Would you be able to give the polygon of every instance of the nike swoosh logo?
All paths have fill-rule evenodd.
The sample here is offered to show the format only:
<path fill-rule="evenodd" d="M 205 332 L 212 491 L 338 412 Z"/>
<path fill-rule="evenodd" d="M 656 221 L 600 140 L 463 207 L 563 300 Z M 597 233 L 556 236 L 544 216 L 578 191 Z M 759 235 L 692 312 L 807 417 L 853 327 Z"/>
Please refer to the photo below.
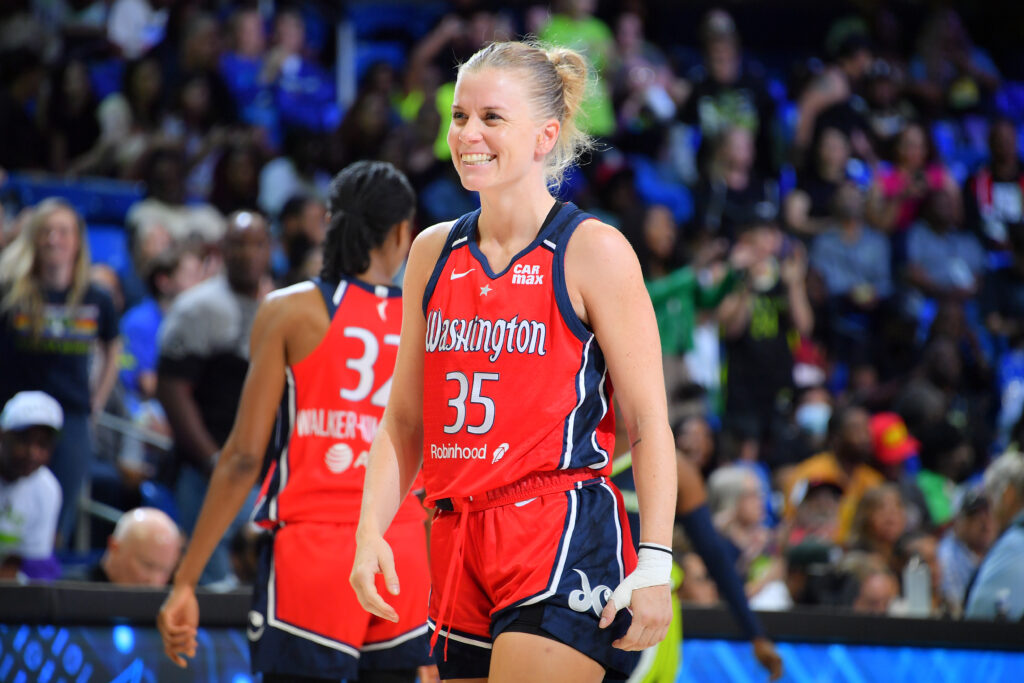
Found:
<path fill-rule="evenodd" d="M 475 270 L 475 267 L 469 270 L 462 273 L 457 273 L 453 271 L 450 276 L 450 279 L 453 280 L 458 279 L 464 277 Z"/>

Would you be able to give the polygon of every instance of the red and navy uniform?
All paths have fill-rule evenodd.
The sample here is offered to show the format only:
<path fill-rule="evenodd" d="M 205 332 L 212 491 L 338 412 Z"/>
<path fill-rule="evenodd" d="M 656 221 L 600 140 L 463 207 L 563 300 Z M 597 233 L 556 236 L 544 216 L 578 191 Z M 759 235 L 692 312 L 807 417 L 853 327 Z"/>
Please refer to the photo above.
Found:
<path fill-rule="evenodd" d="M 348 580 L 355 553 L 355 537 L 368 454 L 388 397 L 397 350 L 402 311 L 400 290 L 345 278 L 338 285 L 317 281 L 332 322 L 323 340 L 311 354 L 286 370 L 287 390 L 277 428 L 287 440 L 267 475 L 253 518 L 261 525 L 273 530 L 273 540 L 264 551 L 248 631 L 253 644 L 253 669 L 258 672 L 353 679 L 361 669 L 410 669 L 429 662 L 426 621 L 429 588 L 423 508 L 413 494 L 405 498 L 385 538 L 393 547 L 402 591 L 389 599 L 401 618 L 397 624 L 371 616 L 361 608 Z"/>
<path fill-rule="evenodd" d="M 564 260 L 567 243 L 580 223 L 592 217 L 570 204 L 555 204 L 535 239 L 499 273 L 493 272 L 477 244 L 478 211 L 462 217 L 453 226 L 424 293 L 425 336 L 423 473 L 428 502 L 439 508 L 432 529 L 430 626 L 445 637 L 446 657 L 438 657 L 443 679 L 486 676 L 492 640 L 528 608 L 543 630 L 605 665 L 610 673 L 631 671 L 633 656 L 609 645 L 629 627 L 626 611 L 608 630 L 597 629 L 598 618 L 611 590 L 636 566 L 621 496 L 608 480 L 615 433 L 611 399 L 612 389 L 604 358 L 594 335 L 575 314 L 566 289 Z"/>

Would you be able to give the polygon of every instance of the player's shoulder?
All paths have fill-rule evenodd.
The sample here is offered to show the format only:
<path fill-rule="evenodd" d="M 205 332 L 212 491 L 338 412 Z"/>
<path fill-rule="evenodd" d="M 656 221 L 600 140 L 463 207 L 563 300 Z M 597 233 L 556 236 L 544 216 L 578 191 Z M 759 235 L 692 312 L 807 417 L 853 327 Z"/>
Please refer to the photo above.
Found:
<path fill-rule="evenodd" d="M 421 231 L 414 240 L 410 252 L 408 264 L 408 270 L 422 269 L 426 272 L 432 269 L 440 256 L 449 237 L 457 221 L 451 220 L 435 224 Z"/>
<path fill-rule="evenodd" d="M 567 255 L 571 260 L 574 255 L 587 259 L 599 258 L 606 259 L 635 258 L 633 249 L 620 230 L 595 217 L 589 217 L 580 223 L 573 233 L 567 246 Z"/>
<path fill-rule="evenodd" d="M 273 291 L 267 295 L 260 305 L 258 316 L 267 319 L 280 323 L 301 323 L 304 319 L 323 313 L 322 296 L 318 286 L 313 281 L 304 281 L 282 288 Z"/>

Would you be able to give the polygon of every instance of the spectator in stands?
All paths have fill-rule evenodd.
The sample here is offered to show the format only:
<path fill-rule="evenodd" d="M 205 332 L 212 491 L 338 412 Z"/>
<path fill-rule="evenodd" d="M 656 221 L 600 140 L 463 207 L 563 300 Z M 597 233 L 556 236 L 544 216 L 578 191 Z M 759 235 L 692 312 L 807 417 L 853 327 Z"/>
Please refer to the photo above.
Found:
<path fill-rule="evenodd" d="M 590 83 L 581 108 L 581 124 L 588 134 L 599 137 L 610 137 L 615 133 L 616 123 L 606 73 L 617 59 L 613 34 L 604 21 L 595 15 L 596 0 L 556 0 L 553 4 L 554 11 L 549 20 L 539 31 L 539 38 L 544 42 L 577 50 L 586 55 L 596 77 Z"/>
<path fill-rule="evenodd" d="M 778 605 L 778 588 L 784 574 L 773 534 L 765 523 L 765 498 L 761 480 L 751 468 L 739 465 L 719 467 L 708 479 L 708 503 L 716 527 L 733 559 L 737 572 L 745 584 L 746 593 L 755 601 L 760 597 Z M 787 608 L 791 603 L 787 594 L 782 600 Z"/>
<path fill-rule="evenodd" d="M 167 61 L 169 70 L 165 75 L 165 81 L 172 91 L 181 91 L 191 83 L 196 87 L 201 85 L 207 94 L 209 123 L 216 127 L 234 123 L 237 119 L 236 106 L 229 89 L 219 71 L 222 46 L 221 28 L 215 16 L 202 12 L 196 12 L 187 20 L 177 59 Z"/>
<path fill-rule="evenodd" d="M 228 49 L 220 56 L 220 71 L 240 110 L 253 104 L 265 85 L 263 79 L 263 64 L 267 47 L 266 35 L 263 18 L 257 5 L 237 7 L 229 20 L 230 38 Z"/>
<path fill-rule="evenodd" d="M 399 117 L 392 109 L 391 102 L 387 94 L 374 90 L 364 90 L 359 93 L 349 109 L 333 137 L 331 154 L 333 167 L 342 168 L 356 161 L 376 159 L 386 140 L 399 122 Z"/>
<path fill-rule="evenodd" d="M 335 86 L 332 76 L 315 61 L 306 43 L 306 29 L 303 15 L 298 9 L 285 6 L 275 14 L 272 45 L 264 60 L 261 81 L 271 84 L 281 123 L 285 126 L 300 126 L 319 131 L 333 129 L 338 123 L 337 116 L 332 120 L 330 112 L 337 114 Z"/>
<path fill-rule="evenodd" d="M 61 175 L 80 158 L 91 150 L 99 140 L 100 132 L 98 113 L 98 101 L 93 91 L 86 63 L 79 59 L 69 59 L 51 72 L 49 92 L 41 104 L 46 122 L 49 146 L 49 169 Z"/>
<path fill-rule="evenodd" d="M 166 6 L 170 4 L 169 0 L 114 0 L 110 10 L 107 27 L 109 40 L 127 59 L 135 59 L 160 43 L 164 37 L 169 14 Z"/>
<path fill-rule="evenodd" d="M 906 509 L 899 489 L 895 484 L 886 482 L 867 490 L 858 503 L 852 524 L 849 539 L 849 546 L 853 549 L 875 554 L 883 559 L 888 567 L 893 568 L 897 565 L 895 553 L 897 543 L 906 531 Z"/>
<path fill-rule="evenodd" d="M 770 444 L 778 427 L 780 403 L 793 388 L 793 356 L 788 340 L 791 333 L 808 337 L 815 323 L 805 287 L 807 264 L 804 247 L 784 237 L 772 221 L 754 218 L 747 222 L 739 239 L 752 252 L 751 264 L 742 275 L 736 289 L 723 300 L 718 310 L 728 365 L 726 388 L 726 414 L 725 429 L 741 440 L 739 458 L 757 461 L 762 444 Z"/>
<path fill-rule="evenodd" d="M 173 303 L 161 327 L 158 367 L 157 394 L 173 431 L 178 465 L 177 500 L 182 526 L 188 532 L 195 523 L 218 452 L 230 432 L 248 365 L 249 333 L 261 294 L 268 290 L 270 240 L 265 220 L 257 213 L 239 212 L 231 216 L 223 244 L 226 273 L 189 289 Z M 226 540 L 206 569 L 203 583 L 226 579 L 229 571 Z"/>
<path fill-rule="evenodd" d="M 675 430 L 677 452 L 679 457 L 686 458 L 705 477 L 710 474 L 719 463 L 716 460 L 716 436 L 706 417 L 700 414 L 686 416 Z"/>
<path fill-rule="evenodd" d="M 966 596 L 966 590 L 980 563 L 995 539 L 996 530 L 989 501 L 981 490 L 972 487 L 958 497 L 951 527 L 943 535 L 938 545 L 937 554 L 942 576 L 940 590 L 943 598 L 950 607 L 952 616 L 959 617 L 962 613 Z"/>
<path fill-rule="evenodd" d="M 684 101 L 690 90 L 689 84 L 674 75 L 668 60 L 660 48 L 645 39 L 643 19 L 637 12 L 625 11 L 617 19 L 615 32 L 618 60 L 609 80 L 618 123 L 617 146 L 628 153 L 641 153 L 653 158 L 662 157 L 668 141 L 668 130 L 677 113 L 677 106 Z"/>
<path fill-rule="evenodd" d="M 317 197 L 322 201 L 326 199 L 330 177 L 323 167 L 325 149 L 327 145 L 323 137 L 309 130 L 291 129 L 286 132 L 284 147 L 284 154 L 268 162 L 262 169 L 259 176 L 259 207 L 267 216 L 277 216 L 288 199 L 301 194 Z"/>
<path fill-rule="evenodd" d="M 42 391 L 21 391 L 6 402 L 0 415 L 0 579 L 13 579 L 19 574 L 32 579 L 56 579 L 59 573 L 53 553 L 55 536 L 62 498 L 60 484 L 47 466 L 63 423 L 63 412 L 58 402 Z"/>
<path fill-rule="evenodd" d="M 101 133 L 97 142 L 88 153 L 78 158 L 69 168 L 69 173 L 85 175 L 93 174 L 135 179 L 141 177 L 140 162 L 157 133 L 164 114 L 164 104 L 162 99 L 163 79 L 159 61 L 152 54 L 128 62 L 125 66 L 120 91 L 111 93 L 100 102 L 98 113 Z"/>
<path fill-rule="evenodd" d="M 890 246 L 887 238 L 864 223 L 864 194 L 853 182 L 846 182 L 839 186 L 833 201 L 834 224 L 813 240 L 810 256 L 810 266 L 824 281 L 827 298 L 823 306 L 827 314 L 827 332 L 831 348 L 840 359 L 846 362 L 868 358 L 874 334 L 879 328 L 879 307 L 892 293 L 892 281 L 890 271 Z"/>
<path fill-rule="evenodd" d="M 882 58 L 877 58 L 873 63 L 868 73 L 865 91 L 865 102 L 867 106 L 865 116 L 877 149 L 888 155 L 903 129 L 916 118 L 916 110 L 906 97 L 905 82 L 905 74 L 898 66 Z"/>
<path fill-rule="evenodd" d="M 206 243 L 215 243 L 225 235 L 224 217 L 212 206 L 205 203 L 189 203 L 186 194 L 185 182 L 186 162 L 181 150 L 173 147 L 155 148 L 148 156 L 145 163 L 145 173 L 147 197 L 133 205 L 129 211 L 126 221 L 130 229 L 135 230 L 146 223 L 158 223 L 164 226 L 175 241 L 182 241 L 196 235 Z"/>
<path fill-rule="evenodd" d="M 955 9 L 947 7 L 935 10 L 921 31 L 916 52 L 909 66 L 912 90 L 931 116 L 940 116 L 947 112 L 955 114 L 979 109 L 985 105 L 988 98 L 999 86 L 1001 78 L 997 68 L 986 52 L 974 45 Z"/>
<path fill-rule="evenodd" d="M 679 113 L 680 120 L 700 131 L 701 145 L 698 154 L 700 168 L 706 170 L 713 155 L 711 143 L 731 128 L 738 127 L 748 131 L 754 143 L 756 169 L 762 177 L 776 176 L 778 168 L 775 149 L 776 122 L 775 117 L 775 104 L 765 86 L 763 75 L 753 70 L 749 64 L 744 64 L 739 34 L 731 16 L 723 9 L 713 9 L 704 16 L 699 29 L 704 63 L 687 75 L 692 85 L 692 90 Z"/>
<path fill-rule="evenodd" d="M 799 97 L 797 122 L 793 140 L 794 154 L 798 166 L 806 166 L 810 160 L 805 155 L 817 135 L 826 128 L 835 127 L 842 131 L 850 140 L 854 154 L 866 162 L 874 163 L 876 155 L 868 135 L 868 125 L 861 112 L 862 106 L 859 91 L 872 63 L 873 53 L 867 38 L 861 34 L 852 33 L 837 47 L 834 62 L 806 86 Z"/>
<path fill-rule="evenodd" d="M 851 605 L 851 609 L 856 613 L 868 615 L 885 616 L 899 596 L 899 585 L 897 580 L 890 570 L 872 566 L 860 573 L 854 575 L 857 592 Z"/>
<path fill-rule="evenodd" d="M 756 156 L 753 136 L 748 129 L 734 126 L 726 129 L 715 139 L 714 148 L 707 174 L 702 176 L 694 194 L 694 214 L 692 220 L 693 231 L 698 235 L 722 237 L 731 241 L 735 239 L 737 228 L 747 220 L 749 215 L 764 205 L 771 208 L 773 215 L 778 201 L 776 182 L 761 177 L 755 169 Z"/>
<path fill-rule="evenodd" d="M 272 270 L 276 279 L 283 280 L 288 272 L 293 269 L 296 261 L 301 261 L 302 257 L 292 258 L 304 253 L 313 247 L 323 244 L 326 233 L 326 206 L 320 198 L 304 195 L 296 195 L 288 200 L 283 206 L 279 215 L 272 256 Z"/>
<path fill-rule="evenodd" d="M 857 406 L 849 406 L 835 410 L 829 422 L 829 440 L 830 450 L 818 454 L 796 465 L 786 477 L 784 489 L 787 504 L 786 517 L 791 520 L 796 514 L 796 506 L 803 498 L 802 493 L 815 482 L 827 482 L 842 490 L 838 513 L 838 524 L 834 540 L 842 545 L 849 537 L 855 513 L 864 494 L 884 482 L 882 475 L 869 465 L 873 454 L 873 446 L 870 429 L 870 416 L 866 410 Z"/>
<path fill-rule="evenodd" d="M 21 390 L 37 389 L 45 391 L 59 401 L 64 412 L 63 427 L 52 460 L 52 468 L 62 486 L 64 503 L 58 529 L 62 542 L 68 542 L 77 518 L 79 495 L 93 458 L 89 418 L 102 410 L 116 381 L 120 348 L 116 316 L 111 299 L 104 291 L 89 282 L 90 260 L 84 222 L 80 215 L 62 200 L 51 198 L 40 203 L 32 212 L 17 240 L 0 256 L 0 374 L 0 400 L 6 400 Z M 98 346 L 99 362 L 90 374 L 90 362 Z"/>
<path fill-rule="evenodd" d="M 828 425 L 834 409 L 832 394 L 823 386 L 810 386 L 800 392 L 796 400 L 793 418 L 796 426 L 803 441 L 801 445 L 809 449 L 808 455 L 819 452 L 824 448 L 828 433 Z"/>
<path fill-rule="evenodd" d="M 903 419 L 897 413 L 886 411 L 871 416 L 870 424 L 875 460 L 878 469 L 884 476 L 886 480 L 897 485 L 904 503 L 908 531 L 915 531 L 923 527 L 930 527 L 930 517 L 925 499 L 917 482 L 917 476 L 920 469 L 920 442 L 910 434 Z"/>
<path fill-rule="evenodd" d="M 850 144 L 846 135 L 839 128 L 827 127 L 817 136 L 811 152 L 812 162 L 799 172 L 797 187 L 785 196 L 783 208 L 786 226 L 801 237 L 812 238 L 825 230 L 832 222 L 835 196 L 840 186 L 847 182 L 850 159 Z"/>
<path fill-rule="evenodd" d="M 957 229 L 959 194 L 940 189 L 927 194 L 922 206 L 922 220 L 912 226 L 907 235 L 907 281 L 919 295 L 936 300 L 952 299 L 962 301 L 974 297 L 980 289 L 985 270 L 985 253 L 978 241 L 971 233 Z"/>
<path fill-rule="evenodd" d="M 105 553 L 89 575 L 89 580 L 125 586 L 138 586 L 163 587 L 167 585 L 179 561 L 184 540 L 178 527 L 168 515 L 159 509 L 142 507 L 127 511 L 119 519 L 113 532 L 108 539 Z"/>
<path fill-rule="evenodd" d="M 246 133 L 239 133 L 232 136 L 223 149 L 213 169 L 212 185 L 209 195 L 209 202 L 224 215 L 243 210 L 257 210 L 258 204 L 260 171 L 263 165 L 263 157 L 258 147 L 250 141 Z"/>
<path fill-rule="evenodd" d="M 904 579 L 906 569 L 915 558 L 928 569 L 930 605 L 927 616 L 938 617 L 947 616 L 952 613 L 952 608 L 945 600 L 941 590 L 942 578 L 942 568 L 937 555 L 938 539 L 931 532 L 919 529 L 915 531 L 909 531 L 900 538 L 894 549 L 892 570 L 901 580 L 904 596 L 906 597 L 910 591 Z"/>
<path fill-rule="evenodd" d="M 921 445 L 920 454 L 922 468 L 917 477 L 917 482 L 926 502 L 931 524 L 937 527 L 943 527 L 953 518 L 953 506 L 957 484 L 963 481 L 972 470 L 974 461 L 974 453 L 970 443 L 964 433 L 951 424 L 948 420 L 944 420 L 920 432 Z"/>
<path fill-rule="evenodd" d="M 1010 262 L 1007 267 L 987 271 L 979 299 L 980 311 L 984 318 L 985 325 L 990 333 L 1007 341 L 1014 348 L 1019 348 L 1024 339 L 1024 221 L 1009 224 L 1007 237 L 1010 247 Z"/>
<path fill-rule="evenodd" d="M 959 207 L 959 186 L 944 165 L 938 160 L 932 139 L 921 123 L 916 122 L 908 124 L 899 135 L 892 166 L 878 169 L 872 183 L 867 210 L 868 219 L 876 227 L 888 233 L 900 233 L 908 229 L 919 216 L 926 197 L 931 193 L 940 190 L 946 190 L 954 200 L 955 205 Z M 951 217 L 957 223 L 960 217 L 959 212 Z"/>
<path fill-rule="evenodd" d="M 146 263 L 144 273 L 148 294 L 145 300 L 127 311 L 121 321 L 121 335 L 124 342 L 124 363 L 120 373 L 121 380 L 129 394 L 138 403 L 155 398 L 157 382 L 158 330 L 166 313 L 176 297 L 201 281 L 201 264 L 195 252 L 181 247 L 170 247 Z"/>
<path fill-rule="evenodd" d="M 965 198 L 967 226 L 984 241 L 986 248 L 992 251 L 1002 251 L 1012 248 L 1011 230 L 1013 225 L 1024 223 L 1024 169 L 1019 158 L 1017 132 L 1014 122 L 1007 118 L 998 118 L 990 122 L 988 144 L 990 158 L 988 163 L 971 176 L 967 183 Z"/>
<path fill-rule="evenodd" d="M 1010 451 L 997 458 L 985 471 L 984 480 L 985 491 L 992 505 L 992 512 L 999 536 L 982 561 L 966 599 L 965 618 L 1001 618 L 1011 621 L 1019 621 L 1024 614 L 1024 507 L 1024 455 L 1016 451 Z"/>
<path fill-rule="evenodd" d="M 3 133 L 3 143 L 0 147 L 0 168 L 15 170 L 25 169 L 38 170 L 46 169 L 48 163 L 46 139 L 33 116 L 32 109 L 46 79 L 45 65 L 37 53 L 26 47 L 0 54 L 0 129 Z"/>

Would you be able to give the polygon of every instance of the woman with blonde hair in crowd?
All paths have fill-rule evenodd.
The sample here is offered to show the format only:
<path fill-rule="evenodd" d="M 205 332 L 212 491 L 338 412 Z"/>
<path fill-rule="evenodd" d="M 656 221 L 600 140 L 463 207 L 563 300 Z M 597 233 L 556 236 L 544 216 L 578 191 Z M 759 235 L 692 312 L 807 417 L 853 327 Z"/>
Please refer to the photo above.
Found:
<path fill-rule="evenodd" d="M 850 544 L 851 549 L 864 551 L 876 554 L 882 558 L 888 567 L 893 567 L 897 543 L 906 531 L 907 521 L 905 505 L 898 486 L 893 483 L 885 483 L 865 492 L 858 505 L 852 525 Z"/>
<path fill-rule="evenodd" d="M 66 542 L 74 527 L 78 498 L 93 458 L 89 418 L 102 409 L 116 380 L 119 350 L 118 323 L 110 296 L 90 281 L 90 258 L 84 220 L 71 205 L 60 199 L 50 198 L 41 202 L 28 216 L 18 237 L 0 255 L 0 378 L 0 403 L 22 390 L 42 390 L 56 398 L 64 411 L 64 425 L 50 465 L 63 489 L 64 504 L 58 528 L 58 543 Z M 98 346 L 98 366 L 90 373 L 91 359 Z"/>

